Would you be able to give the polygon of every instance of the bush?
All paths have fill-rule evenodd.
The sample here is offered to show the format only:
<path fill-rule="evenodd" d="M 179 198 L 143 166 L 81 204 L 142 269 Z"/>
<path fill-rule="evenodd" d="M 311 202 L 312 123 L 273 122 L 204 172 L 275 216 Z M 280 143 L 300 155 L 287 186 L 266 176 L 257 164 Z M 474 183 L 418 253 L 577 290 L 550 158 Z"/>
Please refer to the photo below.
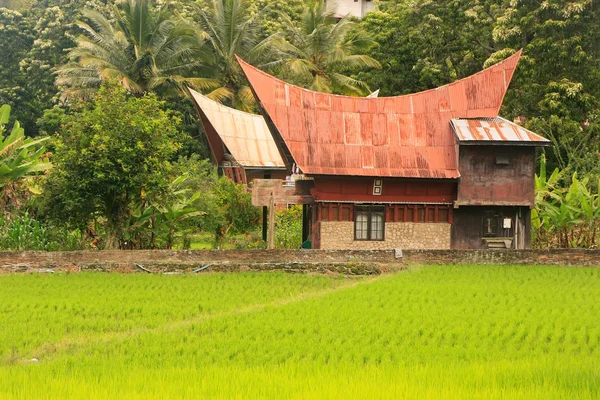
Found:
<path fill-rule="evenodd" d="M 283 210 L 277 211 L 275 218 L 275 247 L 282 249 L 296 249 L 300 247 L 302 243 L 302 205 L 295 205 Z"/>
<path fill-rule="evenodd" d="M 0 249 L 21 251 L 28 250 L 43 250 L 47 251 L 68 250 L 77 250 L 83 248 L 80 231 L 69 231 L 63 228 L 58 228 L 46 225 L 32 218 L 26 213 L 16 215 L 12 218 L 4 218 L 0 219 Z"/>

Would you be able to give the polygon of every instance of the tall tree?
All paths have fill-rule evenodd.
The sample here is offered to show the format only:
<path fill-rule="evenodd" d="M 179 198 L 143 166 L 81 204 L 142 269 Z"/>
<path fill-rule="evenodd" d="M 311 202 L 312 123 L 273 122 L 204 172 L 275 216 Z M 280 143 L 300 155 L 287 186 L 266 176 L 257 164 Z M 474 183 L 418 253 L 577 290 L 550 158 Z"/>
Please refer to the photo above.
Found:
<path fill-rule="evenodd" d="M 252 2 L 248 0 L 213 0 L 207 6 L 199 10 L 198 24 L 208 39 L 216 57 L 215 67 L 216 71 L 216 77 L 220 83 L 220 87 L 208 94 L 208 97 L 221 102 L 228 101 L 236 108 L 246 111 L 251 111 L 254 105 L 254 99 L 235 57 L 237 55 L 241 57 L 250 63 L 264 67 L 274 59 L 271 44 L 271 36 L 261 40 L 263 17 L 268 8 L 263 9 L 256 13 L 252 13 Z"/>
<path fill-rule="evenodd" d="M 298 26 L 288 19 L 286 26 L 286 34 L 273 39 L 283 59 L 281 76 L 303 87 L 322 92 L 355 95 L 361 95 L 368 94 L 369 90 L 368 85 L 364 82 L 353 78 L 347 74 L 363 69 L 381 67 L 380 63 L 373 58 L 362 53 L 377 43 L 362 30 L 353 30 L 357 25 L 348 15 L 338 21 L 334 17 L 334 13 L 326 10 L 325 0 L 317 0 L 309 3 Z"/>
<path fill-rule="evenodd" d="M 376 10 L 369 13 L 360 21 L 359 28 L 371 33 L 379 45 L 370 49 L 367 54 L 380 61 L 382 65 L 382 70 L 371 70 L 359 73 L 358 77 L 366 81 L 372 86 L 381 88 L 381 93 L 388 96 L 410 93 L 437 87 L 472 74 L 480 70 L 488 57 L 499 49 L 493 39 L 492 33 L 497 16 L 501 13 L 500 5 L 501 1 L 479 0 L 466 1 L 454 0 L 417 0 L 408 2 L 403 0 L 388 0 L 379 4 Z"/>
<path fill-rule="evenodd" d="M 0 58 L 0 103 L 10 105 L 13 111 L 13 118 L 19 119 L 30 133 L 31 125 L 27 123 L 27 115 L 33 111 L 29 106 L 29 102 L 31 95 L 26 89 L 26 80 L 20 69 L 20 62 L 26 55 L 34 40 L 32 33 L 32 24 L 23 13 L 3 8 L 0 8 Z"/>
<path fill-rule="evenodd" d="M 44 188 L 45 204 L 43 208 L 51 217 L 83 229 L 96 218 L 104 219 L 106 234 L 106 248 L 116 248 L 136 204 L 141 204 L 145 198 L 149 201 L 165 195 L 168 189 L 171 167 L 170 160 L 180 145 L 179 122 L 152 93 L 138 98 L 127 94 L 123 87 L 117 84 L 102 87 L 84 108 L 66 119 L 54 155 L 54 168 L 46 181 Z"/>
<path fill-rule="evenodd" d="M 0 11 L 0 35 L 2 39 L 0 46 L 0 101 L 11 105 L 13 118 L 18 119 L 30 136 L 38 136 L 36 120 L 42 116 L 44 110 L 56 105 L 58 89 L 54 84 L 56 68 L 67 62 L 67 54 L 65 50 L 75 46 L 74 38 L 79 32 L 74 23 L 81 15 L 84 4 L 88 7 L 96 9 L 105 9 L 104 0 L 35 0 L 26 2 L 25 7 L 19 12 L 4 10 Z"/>
<path fill-rule="evenodd" d="M 65 87 L 64 94 L 68 96 L 76 95 L 85 96 L 96 90 L 100 83 L 106 80 L 116 79 L 131 93 L 139 95 L 146 92 L 155 91 L 164 93 L 175 90 L 182 92 L 187 85 L 201 90 L 216 87 L 216 81 L 205 77 L 211 72 L 209 66 L 213 60 L 212 54 L 194 27 L 184 20 L 173 15 L 168 6 L 153 6 L 150 0 L 129 0 L 118 5 L 115 11 L 115 21 L 113 22 L 100 12 L 88 9 L 83 12 L 84 19 L 89 22 L 78 22 L 79 27 L 86 32 L 77 39 L 77 46 L 69 54 L 71 62 L 60 69 L 57 80 L 57 84 Z"/>
<path fill-rule="evenodd" d="M 510 2 L 506 6 L 496 23 L 494 31 L 495 40 L 510 49 L 524 48 L 524 56 L 512 87 L 505 100 L 503 111 L 510 116 L 526 116 L 528 127 L 551 139 L 554 145 L 547 155 L 549 168 L 558 167 L 565 171 L 565 176 L 570 176 L 576 171 L 583 175 L 589 172 L 600 174 L 600 28 L 598 22 L 600 15 L 600 4 L 589 0 L 558 0 L 550 2 L 524 0 L 517 3 Z M 503 56 L 501 51 L 498 56 Z"/>

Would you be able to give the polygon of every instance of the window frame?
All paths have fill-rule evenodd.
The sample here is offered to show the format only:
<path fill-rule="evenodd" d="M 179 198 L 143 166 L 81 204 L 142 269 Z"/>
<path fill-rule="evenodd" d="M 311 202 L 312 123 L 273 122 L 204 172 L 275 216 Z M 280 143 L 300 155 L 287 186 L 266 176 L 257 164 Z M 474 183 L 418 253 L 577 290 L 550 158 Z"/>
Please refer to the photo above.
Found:
<path fill-rule="evenodd" d="M 354 210 L 354 241 L 385 241 L 386 210 L 385 205 L 362 206 L 355 205 Z M 367 215 L 367 238 L 359 238 L 357 234 L 357 226 L 359 215 Z M 379 230 L 373 230 L 372 227 L 374 214 L 381 217 L 381 238 L 374 238 L 374 233 L 379 232 Z M 365 230 L 361 230 L 362 233 Z"/>
<path fill-rule="evenodd" d="M 487 238 L 494 238 L 499 237 L 499 218 L 497 214 L 493 212 L 485 212 L 481 220 L 482 222 L 482 233 L 482 237 Z M 491 232 L 487 233 L 485 227 L 489 225 Z"/>

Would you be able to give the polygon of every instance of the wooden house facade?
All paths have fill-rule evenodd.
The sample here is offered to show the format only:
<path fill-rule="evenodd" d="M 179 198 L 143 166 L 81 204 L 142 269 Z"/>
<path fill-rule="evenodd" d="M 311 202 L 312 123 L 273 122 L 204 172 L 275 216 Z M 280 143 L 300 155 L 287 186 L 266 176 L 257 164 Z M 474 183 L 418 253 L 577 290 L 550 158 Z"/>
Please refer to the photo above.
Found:
<path fill-rule="evenodd" d="M 382 98 L 358 98 L 319 93 L 297 87 L 276 79 L 239 59 L 285 165 L 297 165 L 303 175 L 313 180 L 309 235 L 313 248 L 328 249 L 479 249 L 497 247 L 521 249 L 529 247 L 530 227 L 530 211 L 534 204 L 535 147 L 548 145 L 549 141 L 498 116 L 503 99 L 520 57 L 520 51 L 503 61 L 469 77 L 438 88 L 410 95 Z"/>

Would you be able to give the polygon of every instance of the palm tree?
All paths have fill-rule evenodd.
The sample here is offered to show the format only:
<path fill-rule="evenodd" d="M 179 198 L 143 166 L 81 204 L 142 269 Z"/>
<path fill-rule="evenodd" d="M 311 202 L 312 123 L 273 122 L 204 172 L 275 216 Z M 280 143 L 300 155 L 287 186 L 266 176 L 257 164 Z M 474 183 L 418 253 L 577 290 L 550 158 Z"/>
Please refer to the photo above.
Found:
<path fill-rule="evenodd" d="M 211 72 L 210 66 L 214 58 L 204 40 L 195 28 L 181 18 L 174 16 L 168 8 L 152 8 L 150 0 L 126 0 L 118 5 L 115 10 L 116 20 L 112 22 L 98 11 L 87 9 L 82 12 L 88 23 L 79 21 L 77 25 L 86 32 L 77 39 L 77 46 L 69 54 L 71 62 L 58 70 L 57 85 L 65 87 L 64 96 L 87 96 L 92 92 L 105 80 L 118 80 L 130 93 L 139 94 L 150 91 L 161 92 L 176 90 L 184 92 L 187 85 L 201 90 L 212 89 L 218 86 L 216 81 L 206 78 Z"/>
<path fill-rule="evenodd" d="M 254 104 L 254 99 L 236 59 L 236 54 L 249 62 L 262 68 L 267 68 L 277 63 L 274 50 L 271 44 L 273 36 L 260 41 L 262 27 L 260 23 L 268 9 L 264 9 L 252 16 L 251 7 L 252 3 L 248 0 L 213 0 L 208 8 L 200 10 L 198 24 L 205 34 L 213 49 L 216 57 L 215 67 L 217 78 L 221 83 L 220 87 L 206 96 L 220 102 L 227 100 L 236 108 L 246 111 L 251 111 Z"/>
<path fill-rule="evenodd" d="M 338 21 L 334 18 L 334 12 L 327 11 L 324 0 L 310 2 L 298 27 L 288 19 L 287 24 L 288 33 L 272 40 L 284 57 L 282 76 L 303 87 L 320 92 L 353 95 L 365 95 L 369 93 L 369 89 L 366 83 L 348 76 L 343 73 L 365 68 L 381 68 L 380 63 L 374 59 L 360 53 L 377 43 L 363 32 L 354 29 L 357 25 L 347 15 Z"/>

